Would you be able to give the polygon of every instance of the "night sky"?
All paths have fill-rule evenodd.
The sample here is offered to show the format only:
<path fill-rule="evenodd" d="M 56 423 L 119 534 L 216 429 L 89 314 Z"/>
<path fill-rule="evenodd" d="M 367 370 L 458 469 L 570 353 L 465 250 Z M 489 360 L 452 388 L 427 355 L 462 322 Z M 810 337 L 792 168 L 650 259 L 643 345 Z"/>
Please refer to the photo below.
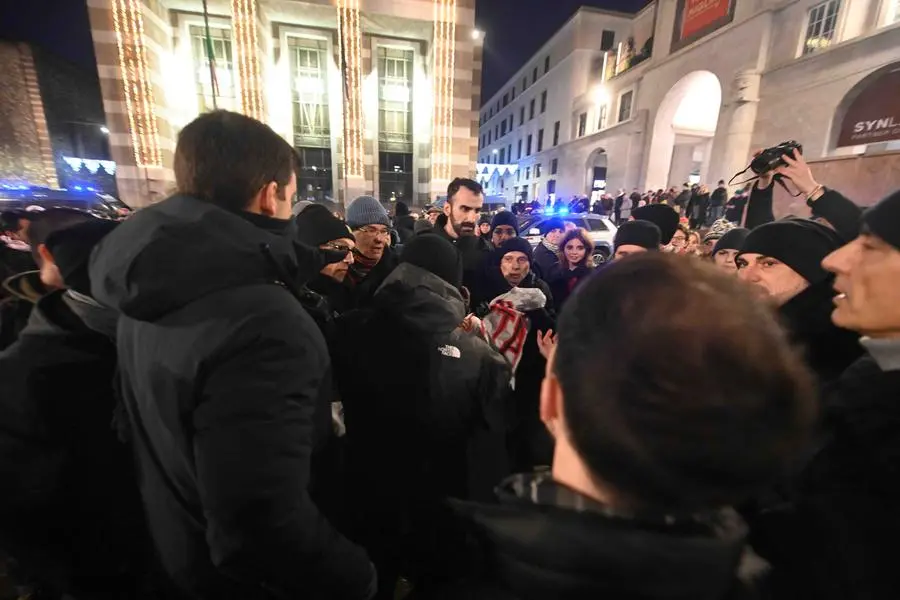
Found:
<path fill-rule="evenodd" d="M 582 5 L 625 11 L 636 11 L 646 4 L 646 0 L 477 0 L 476 23 L 486 34 L 484 61 L 483 99 L 487 99 Z M 28 0 L 22 1 L 0 0 L 0 39 L 12 39 L 32 42 L 87 68 L 93 69 L 93 51 L 85 0 Z"/>

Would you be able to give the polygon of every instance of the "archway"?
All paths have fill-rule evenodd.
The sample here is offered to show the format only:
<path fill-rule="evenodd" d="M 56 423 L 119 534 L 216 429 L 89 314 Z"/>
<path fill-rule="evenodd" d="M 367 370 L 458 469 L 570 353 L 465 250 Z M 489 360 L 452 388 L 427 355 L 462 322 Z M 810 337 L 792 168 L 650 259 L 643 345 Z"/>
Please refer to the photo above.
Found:
<path fill-rule="evenodd" d="M 597 200 L 606 190 L 608 159 L 605 149 L 601 147 L 592 151 L 587 158 L 585 165 L 584 193 L 590 197 L 591 202 Z"/>
<path fill-rule="evenodd" d="M 659 106 L 654 123 L 648 159 L 646 183 L 647 189 L 665 188 L 686 182 L 702 180 L 707 174 L 711 153 L 712 140 L 715 135 L 722 98 L 722 88 L 717 76 L 709 71 L 694 71 L 683 77 L 670 89 Z"/>
<path fill-rule="evenodd" d="M 900 62 L 896 62 L 876 70 L 864 77 L 849 90 L 837 107 L 832 122 L 828 142 L 827 153 L 833 155 L 845 155 L 862 154 L 866 152 L 894 150 L 900 149 L 900 110 L 895 102 L 900 95 Z"/>

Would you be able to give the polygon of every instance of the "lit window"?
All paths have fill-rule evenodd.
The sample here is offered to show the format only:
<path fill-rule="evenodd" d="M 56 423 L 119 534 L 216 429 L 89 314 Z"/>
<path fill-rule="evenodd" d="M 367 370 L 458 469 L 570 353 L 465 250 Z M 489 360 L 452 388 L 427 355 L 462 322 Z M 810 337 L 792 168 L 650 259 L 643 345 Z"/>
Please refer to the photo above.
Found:
<path fill-rule="evenodd" d="M 330 131 L 328 97 L 327 93 L 325 61 L 326 47 L 325 41 L 305 38 L 289 37 L 288 42 L 290 50 L 291 72 L 293 79 L 292 91 L 293 101 L 293 127 L 295 146 L 302 147 L 330 148 Z"/>
<path fill-rule="evenodd" d="M 607 117 L 608 108 L 606 104 L 600 106 L 599 112 L 598 125 L 598 130 L 602 130 L 606 127 Z"/>
<path fill-rule="evenodd" d="M 577 137 L 583 137 L 586 133 L 587 117 L 587 113 L 581 113 L 579 117 Z"/>
<path fill-rule="evenodd" d="M 887 17 L 886 24 L 892 24 L 896 22 L 900 21 L 900 0 L 895 0 L 891 1 L 889 0 L 889 11 Z"/>
<path fill-rule="evenodd" d="M 622 122 L 630 119 L 632 106 L 633 93 L 632 91 L 628 91 L 621 96 L 619 101 L 618 122 Z"/>
<path fill-rule="evenodd" d="M 191 26 L 190 31 L 194 61 L 195 83 L 200 113 L 213 110 L 213 96 L 215 95 L 215 106 L 220 109 L 234 110 L 236 106 L 235 77 L 232 54 L 231 30 L 220 28 L 210 28 L 208 40 L 204 28 Z M 209 50 L 212 50 L 213 68 L 211 73 L 209 57 Z"/>
<path fill-rule="evenodd" d="M 840 7 L 840 0 L 828 0 L 810 8 L 807 28 L 802 51 L 803 55 L 812 53 L 827 47 L 834 41 L 837 20 Z"/>
<path fill-rule="evenodd" d="M 381 149 L 388 152 L 412 152 L 412 132 L 411 101 L 413 50 L 380 47 L 378 51 L 379 59 L 379 139 L 382 144 Z"/>

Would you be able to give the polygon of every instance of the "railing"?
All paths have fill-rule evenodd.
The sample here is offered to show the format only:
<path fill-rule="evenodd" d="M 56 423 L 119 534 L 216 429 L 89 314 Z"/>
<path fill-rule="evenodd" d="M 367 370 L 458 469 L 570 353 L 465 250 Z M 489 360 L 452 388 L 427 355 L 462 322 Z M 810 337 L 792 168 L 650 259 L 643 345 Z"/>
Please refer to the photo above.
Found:
<path fill-rule="evenodd" d="M 625 43 L 620 42 L 615 50 L 608 50 L 603 54 L 602 78 L 601 82 L 605 82 L 626 72 L 637 65 L 645 61 L 651 57 L 652 53 L 653 38 L 651 37 L 643 46 L 640 51 L 635 52 L 635 46 L 632 37 Z"/>

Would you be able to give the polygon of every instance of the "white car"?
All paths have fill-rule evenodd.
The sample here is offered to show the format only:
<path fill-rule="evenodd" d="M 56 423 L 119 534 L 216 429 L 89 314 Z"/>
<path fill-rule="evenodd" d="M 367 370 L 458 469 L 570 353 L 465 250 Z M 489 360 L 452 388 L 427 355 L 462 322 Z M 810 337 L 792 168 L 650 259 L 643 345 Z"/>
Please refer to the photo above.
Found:
<path fill-rule="evenodd" d="M 617 230 L 616 226 L 609 218 L 591 213 L 579 213 L 575 214 L 558 215 L 546 214 L 534 214 L 520 217 L 519 226 L 520 236 L 528 240 L 534 248 L 542 240 L 541 229 L 541 224 L 550 218 L 559 218 L 566 222 L 571 222 L 577 227 L 585 229 L 594 244 L 592 256 L 595 266 L 604 262 L 612 256 L 614 240 Z"/>

